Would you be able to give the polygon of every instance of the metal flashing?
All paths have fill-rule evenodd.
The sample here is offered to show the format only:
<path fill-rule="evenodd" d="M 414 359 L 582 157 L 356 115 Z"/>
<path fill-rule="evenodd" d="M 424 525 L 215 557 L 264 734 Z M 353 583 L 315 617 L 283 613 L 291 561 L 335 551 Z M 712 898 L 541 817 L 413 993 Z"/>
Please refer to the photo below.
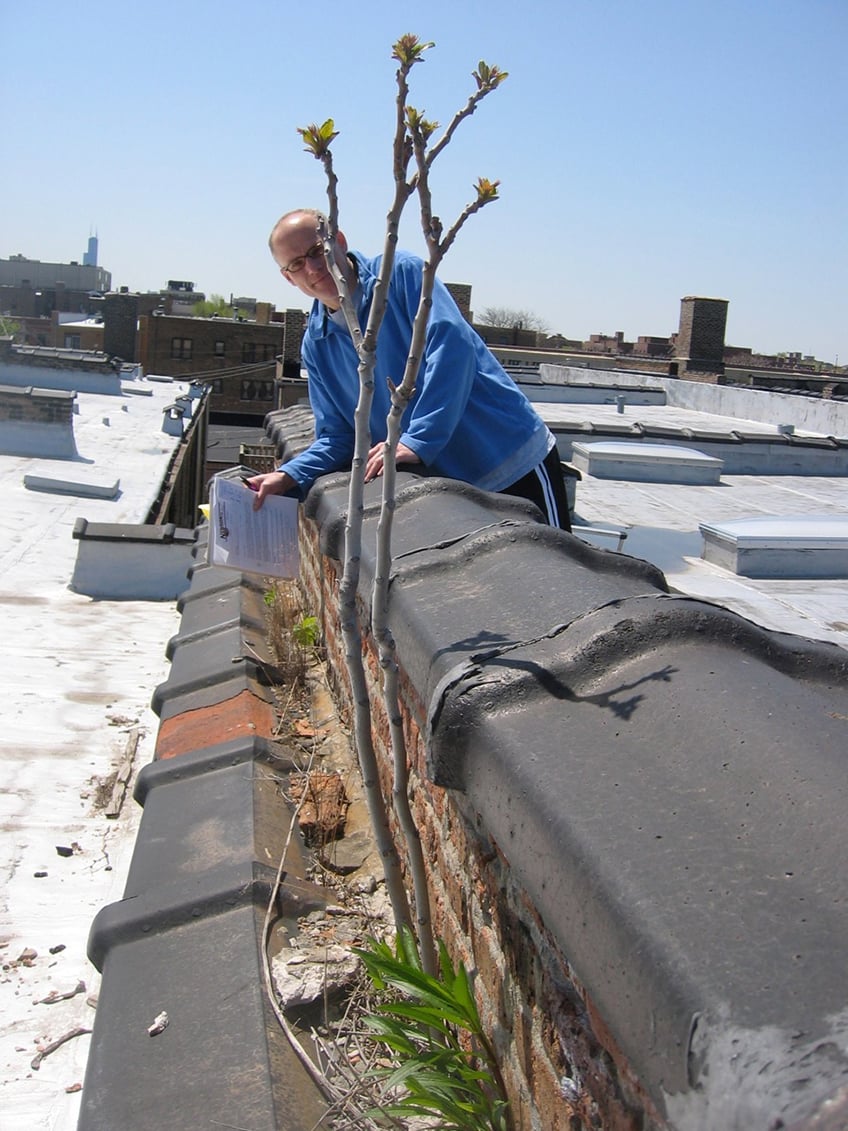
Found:
<path fill-rule="evenodd" d="M 198 560 L 198 550 L 194 555 L 195 561 L 187 571 L 188 586 L 178 599 L 178 611 L 182 612 L 189 602 L 207 600 L 210 596 L 230 590 L 241 585 L 246 586 L 258 592 L 264 592 L 267 587 L 263 578 L 250 575 L 243 575 L 235 571 L 207 564 L 204 560 Z"/>
<path fill-rule="evenodd" d="M 310 1131 L 327 1108 L 311 1079 L 306 1075 L 264 997 L 261 952 L 262 909 L 254 903 L 255 886 L 250 884 L 248 902 L 238 890 L 222 901 L 219 913 L 199 918 L 188 914 L 184 921 L 164 930 L 161 923 L 151 930 L 112 945 L 104 957 L 103 976 L 77 1131 L 110 1131 L 162 1127 L 193 1129 L 209 1125 L 212 1116 L 224 1124 L 259 1131 Z M 148 1030 L 162 1011 L 167 1015 L 168 1027 L 152 1038 Z"/>
<path fill-rule="evenodd" d="M 168 524 L 160 526 L 144 524 L 94 523 L 78 517 L 73 528 L 73 537 L 77 543 L 77 556 L 70 585 L 74 591 L 97 598 L 113 600 L 175 600 L 187 587 L 186 575 L 191 563 L 195 532 Z"/>
<path fill-rule="evenodd" d="M 489 496 L 494 505 L 486 507 L 486 496 L 472 488 L 445 491 L 443 480 L 423 480 L 410 494 L 399 495 L 393 522 L 394 550 L 389 614 L 400 658 L 423 703 L 428 704 L 454 668 L 480 652 L 543 637 L 598 606 L 638 594 L 664 592 L 667 587 L 661 571 L 644 561 L 595 547 L 535 519 L 536 509 L 522 502 L 515 511 L 512 500 Z M 361 593 L 370 595 L 375 567 L 374 548 L 378 513 L 366 514 L 361 562 Z"/>
<path fill-rule="evenodd" d="M 287 843 L 286 805 L 281 786 L 295 762 L 289 750 L 255 732 L 230 741 L 215 741 L 217 709 L 199 706 L 177 674 L 175 687 L 160 689 L 166 709 L 179 701 L 185 713 L 160 726 L 160 744 L 173 745 L 162 732 L 181 725 L 191 734 L 206 734 L 213 743 L 146 766 L 139 775 L 134 795 L 144 809 L 122 900 L 101 909 L 92 925 L 87 952 L 103 978 L 86 1074 L 78 1131 L 158 1126 L 196 1128 L 208 1122 L 210 1109 L 232 1126 L 249 1126 L 257 1131 L 310 1131 L 325 1113 L 326 1103 L 294 1052 L 266 997 L 263 972 L 264 920 L 284 852 L 287 870 L 275 900 L 278 913 L 289 921 L 326 905 L 327 891 L 307 882 L 299 842 Z M 176 638 L 174 668 L 182 664 L 190 682 L 211 679 L 241 633 L 241 626 L 214 628 L 214 614 L 229 591 L 204 586 L 205 597 L 186 602 L 187 615 L 195 617 L 197 603 L 208 605 L 209 632 L 187 641 Z M 162 1010 L 167 1014 L 167 1025 L 152 1038 L 149 1029 Z M 205 666 L 197 657 L 197 648 L 214 654 Z M 253 710 L 254 728 L 261 724 L 262 711 Z M 226 570 L 232 581 L 242 576 Z"/>
<path fill-rule="evenodd" d="M 287 770 L 292 768 L 290 752 L 281 744 L 260 735 L 253 735 L 248 738 L 241 738 L 221 742 L 186 753 L 176 759 L 156 760 L 145 765 L 139 772 L 133 792 L 134 799 L 143 807 L 150 792 L 164 783 L 181 782 L 209 773 L 255 761 Z"/>

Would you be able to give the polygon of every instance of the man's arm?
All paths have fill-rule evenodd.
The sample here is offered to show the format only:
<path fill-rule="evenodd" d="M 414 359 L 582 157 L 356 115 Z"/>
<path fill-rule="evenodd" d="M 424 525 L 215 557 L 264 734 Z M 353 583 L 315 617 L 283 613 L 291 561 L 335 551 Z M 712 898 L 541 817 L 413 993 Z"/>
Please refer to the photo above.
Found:
<path fill-rule="evenodd" d="M 476 334 L 464 318 L 443 283 L 437 278 L 434 285 L 432 306 L 427 328 L 424 350 L 409 418 L 400 442 L 428 466 L 435 463 L 441 450 L 450 442 L 463 417 L 477 375 Z M 401 263 L 402 292 L 410 318 L 414 317 L 420 296 L 421 270 L 415 259 Z"/>
<path fill-rule="evenodd" d="M 303 499 L 317 477 L 350 465 L 354 446 L 353 411 L 355 400 L 350 405 L 350 421 L 345 414 L 345 407 L 342 402 L 349 372 L 356 373 L 356 355 L 328 358 L 325 351 L 317 350 L 307 335 L 302 344 L 302 359 L 308 374 L 308 390 L 315 423 L 315 439 L 307 448 L 281 465 L 275 472 L 255 477 L 257 496 L 254 505 L 258 510 L 269 493 L 290 494 Z"/>

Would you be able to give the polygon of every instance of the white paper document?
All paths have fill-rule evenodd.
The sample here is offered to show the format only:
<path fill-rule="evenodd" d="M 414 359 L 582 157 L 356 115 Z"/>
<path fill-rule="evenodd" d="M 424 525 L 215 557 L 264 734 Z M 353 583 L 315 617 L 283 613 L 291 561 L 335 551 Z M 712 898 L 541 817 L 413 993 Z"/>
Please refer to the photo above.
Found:
<path fill-rule="evenodd" d="M 292 578 L 299 574 L 299 555 L 297 533 L 297 499 L 274 495 L 268 496 L 258 511 L 253 510 L 254 493 L 240 482 L 216 476 L 211 480 L 208 548 L 207 559 L 210 564 L 273 577 Z"/>

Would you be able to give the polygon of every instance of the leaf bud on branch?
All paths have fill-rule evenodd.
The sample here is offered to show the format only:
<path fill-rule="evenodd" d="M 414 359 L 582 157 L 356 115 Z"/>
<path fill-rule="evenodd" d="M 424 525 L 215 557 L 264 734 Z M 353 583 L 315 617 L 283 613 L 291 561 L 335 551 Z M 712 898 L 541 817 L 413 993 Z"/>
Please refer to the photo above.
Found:
<path fill-rule="evenodd" d="M 424 51 L 435 46 L 434 42 L 421 42 L 418 36 L 412 33 L 407 33 L 399 38 L 393 46 L 392 55 L 404 68 L 408 69 L 417 62 L 424 62 L 422 57 Z"/>
<path fill-rule="evenodd" d="M 496 88 L 504 79 L 508 77 L 508 72 L 503 71 L 496 65 L 490 66 L 482 60 L 479 61 L 477 70 L 472 72 L 477 84 L 478 90 L 491 90 Z"/>
<path fill-rule="evenodd" d="M 323 158 L 329 151 L 329 147 L 334 139 L 338 136 L 338 131 L 334 130 L 334 119 L 327 119 L 322 125 L 312 124 L 304 128 L 296 128 L 298 132 L 306 143 L 304 151 L 312 153 L 316 158 Z"/>
<path fill-rule="evenodd" d="M 414 107 L 408 105 L 406 108 L 406 123 L 408 128 L 413 135 L 416 141 L 425 143 L 439 126 L 438 122 L 428 120 Z"/>
<path fill-rule="evenodd" d="M 477 199 L 480 204 L 485 204 L 498 198 L 498 188 L 500 184 L 500 180 L 492 181 L 486 178 L 479 177 L 474 186 L 477 193 Z"/>

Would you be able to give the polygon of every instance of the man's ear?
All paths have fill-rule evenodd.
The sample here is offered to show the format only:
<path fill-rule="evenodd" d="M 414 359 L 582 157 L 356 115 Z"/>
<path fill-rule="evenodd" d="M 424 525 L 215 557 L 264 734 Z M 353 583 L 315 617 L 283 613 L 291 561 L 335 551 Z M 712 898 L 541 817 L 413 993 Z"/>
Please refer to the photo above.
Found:
<path fill-rule="evenodd" d="M 343 253 L 346 254 L 348 249 L 348 246 L 346 238 L 341 230 L 337 230 L 336 240 L 340 247 Z"/>
<path fill-rule="evenodd" d="M 280 274 L 292 285 L 297 285 L 290 277 L 287 273 L 284 268 L 280 267 Z"/>

